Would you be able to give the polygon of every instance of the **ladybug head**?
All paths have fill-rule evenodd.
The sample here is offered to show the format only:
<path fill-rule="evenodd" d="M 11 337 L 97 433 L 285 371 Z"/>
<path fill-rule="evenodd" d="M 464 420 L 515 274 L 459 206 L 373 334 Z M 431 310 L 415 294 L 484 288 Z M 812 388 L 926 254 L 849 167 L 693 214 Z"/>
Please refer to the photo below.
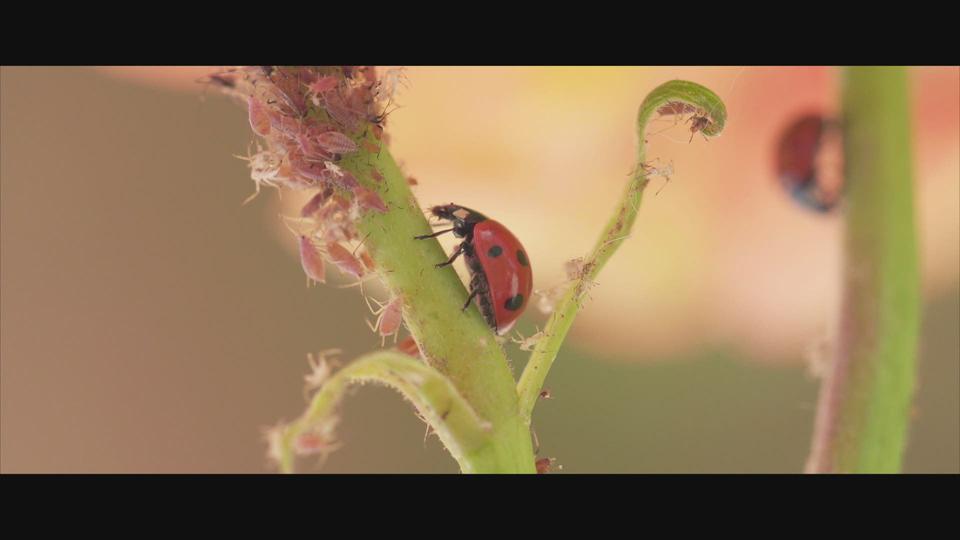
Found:
<path fill-rule="evenodd" d="M 461 237 L 467 236 L 472 230 L 475 224 L 488 219 L 484 215 L 471 209 L 451 203 L 450 204 L 431 207 L 431 213 L 436 217 L 452 222 L 454 226 L 454 235 Z"/>

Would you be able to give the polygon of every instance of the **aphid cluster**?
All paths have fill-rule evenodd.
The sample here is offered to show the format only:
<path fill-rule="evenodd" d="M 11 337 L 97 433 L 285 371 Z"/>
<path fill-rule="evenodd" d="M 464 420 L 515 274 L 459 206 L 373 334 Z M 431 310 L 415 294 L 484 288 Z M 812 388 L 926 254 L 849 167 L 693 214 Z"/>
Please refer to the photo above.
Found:
<path fill-rule="evenodd" d="M 311 281 L 324 283 L 327 262 L 335 265 L 340 271 L 357 279 L 363 278 L 374 266 L 369 254 L 359 249 L 363 243 L 354 224 L 363 212 L 387 212 L 387 205 L 373 186 L 383 181 L 383 175 L 371 165 L 355 159 L 348 168 L 341 161 L 360 151 L 376 153 L 385 142 L 384 86 L 372 66 L 255 66 L 229 69 L 210 76 L 207 82 L 246 103 L 251 130 L 264 142 L 257 145 L 257 152 L 246 156 L 256 188 L 255 196 L 263 185 L 300 191 L 316 191 L 302 209 L 294 231 L 297 236 L 303 270 Z M 372 186 L 364 186 L 354 175 L 358 170 L 369 176 Z M 391 73 L 387 86 L 396 87 L 397 75 Z"/>
<path fill-rule="evenodd" d="M 345 198 L 356 202 L 359 209 L 383 211 L 386 207 L 379 195 L 362 187 L 352 173 L 337 166 L 337 162 L 363 148 L 368 151 L 377 150 L 385 143 L 383 103 L 379 98 L 381 85 L 372 66 L 313 66 L 291 67 L 256 66 L 230 69 L 213 75 L 208 79 L 223 91 L 246 102 L 251 130 L 265 141 L 265 148 L 259 145 L 256 153 L 246 156 L 258 192 L 262 185 L 301 190 L 334 188 Z M 375 134 L 376 143 L 365 140 L 368 132 Z"/>

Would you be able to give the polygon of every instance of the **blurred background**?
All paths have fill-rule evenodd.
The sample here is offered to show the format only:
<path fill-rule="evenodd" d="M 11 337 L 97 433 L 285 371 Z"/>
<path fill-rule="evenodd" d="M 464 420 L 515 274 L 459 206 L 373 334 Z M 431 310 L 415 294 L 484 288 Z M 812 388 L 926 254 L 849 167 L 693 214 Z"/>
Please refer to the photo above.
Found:
<path fill-rule="evenodd" d="M 648 90 L 671 78 L 690 79 L 712 88 L 727 102 L 729 121 L 723 135 L 708 142 L 666 118 L 650 129 L 648 157 L 673 166 L 671 182 L 654 179 L 631 237 L 604 271 L 546 382 L 554 399 L 540 402 L 533 418 L 542 457 L 555 457 L 565 472 L 801 472 L 808 450 L 819 381 L 809 371 L 809 354 L 829 341 L 839 301 L 840 218 L 807 213 L 789 200 L 772 175 L 778 131 L 801 113 L 837 111 L 837 72 L 831 68 L 410 68 L 388 122 L 392 153 L 420 183 L 414 190 L 423 206 L 454 201 L 478 209 L 509 226 L 530 252 L 536 288 L 544 289 L 564 281 L 563 261 L 588 253 L 616 202 L 633 163 L 635 111 Z M 346 280 L 308 289 L 290 236 L 279 221 L 297 202 L 268 188 L 248 206 L 240 205 L 255 187 L 242 160 L 253 140 L 244 109 L 196 81 L 212 69 L 198 68 L 1 68 L 0 79 L 0 472 L 269 472 L 260 429 L 302 413 L 306 353 L 340 347 L 346 360 L 380 345 L 363 321 L 372 318 L 356 288 L 336 288 Z M 904 471 L 960 473 L 960 69 L 915 68 L 911 76 L 917 202 L 925 300 L 917 398 Z M 456 472 L 456 465 L 398 394 L 370 386 L 352 392 L 343 409 L 339 448 L 321 469 L 306 461 L 300 470 L 331 472 Z M 530 336 L 547 318 L 531 306 L 517 328 Z M 509 344 L 517 375 L 527 355 Z"/>

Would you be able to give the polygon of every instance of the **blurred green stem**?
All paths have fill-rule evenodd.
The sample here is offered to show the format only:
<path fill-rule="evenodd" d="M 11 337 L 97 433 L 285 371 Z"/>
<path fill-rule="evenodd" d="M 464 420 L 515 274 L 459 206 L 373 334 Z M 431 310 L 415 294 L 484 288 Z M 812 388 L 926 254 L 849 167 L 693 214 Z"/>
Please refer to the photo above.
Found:
<path fill-rule="evenodd" d="M 914 388 L 920 305 L 918 257 L 915 224 L 906 68 L 859 67 L 844 69 L 842 95 L 845 157 L 846 209 L 844 292 L 839 334 L 833 365 L 821 388 L 811 452 L 807 465 L 807 472 L 838 472 L 889 473 L 900 472 Z"/>

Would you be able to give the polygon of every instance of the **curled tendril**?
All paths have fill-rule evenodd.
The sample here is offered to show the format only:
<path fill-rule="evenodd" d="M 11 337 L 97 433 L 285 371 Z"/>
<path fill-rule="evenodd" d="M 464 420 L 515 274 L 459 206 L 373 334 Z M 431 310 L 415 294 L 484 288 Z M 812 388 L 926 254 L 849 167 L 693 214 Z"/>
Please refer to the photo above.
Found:
<path fill-rule="evenodd" d="M 620 204 L 608 223 L 590 256 L 585 259 L 578 274 L 558 304 L 544 330 L 544 337 L 537 344 L 517 386 L 521 418 L 529 425 L 533 410 L 548 372 L 584 299 L 583 292 L 593 284 L 598 273 L 624 240 L 629 236 L 638 211 L 649 175 L 645 166 L 645 137 L 647 126 L 652 116 L 668 104 L 677 103 L 682 106 L 675 111 L 690 111 L 696 119 L 695 129 L 707 137 L 719 136 L 725 126 L 727 115 L 726 108 L 719 96 L 704 86 L 689 81 L 673 80 L 660 85 L 649 93 L 640 106 L 637 118 L 637 159 L 632 177 L 626 188 Z"/>

